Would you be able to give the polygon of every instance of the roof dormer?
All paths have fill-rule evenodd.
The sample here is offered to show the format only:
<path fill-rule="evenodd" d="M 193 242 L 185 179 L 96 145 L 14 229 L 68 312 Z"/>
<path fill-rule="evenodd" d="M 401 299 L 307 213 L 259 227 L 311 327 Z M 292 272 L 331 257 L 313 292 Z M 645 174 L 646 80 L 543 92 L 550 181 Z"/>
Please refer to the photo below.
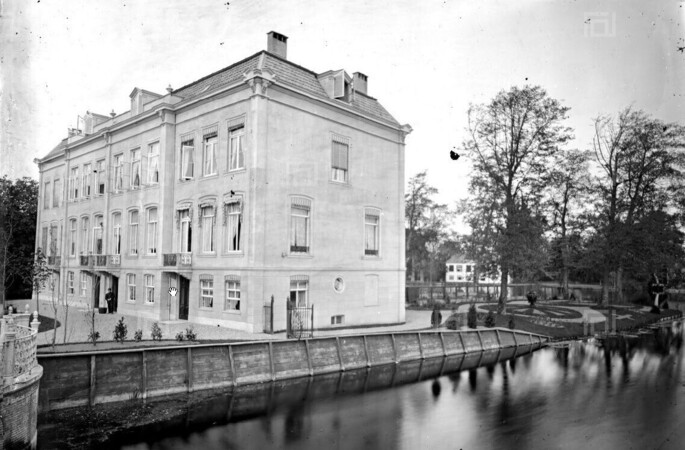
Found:
<path fill-rule="evenodd" d="M 334 71 L 328 71 L 318 75 L 317 77 L 323 88 L 331 99 L 332 98 L 350 102 L 351 94 L 352 78 L 342 69 Z"/>
<path fill-rule="evenodd" d="M 136 116 L 144 111 L 144 105 L 152 101 L 162 97 L 162 95 L 158 94 L 135 87 L 130 95 L 131 103 L 131 116 Z"/>

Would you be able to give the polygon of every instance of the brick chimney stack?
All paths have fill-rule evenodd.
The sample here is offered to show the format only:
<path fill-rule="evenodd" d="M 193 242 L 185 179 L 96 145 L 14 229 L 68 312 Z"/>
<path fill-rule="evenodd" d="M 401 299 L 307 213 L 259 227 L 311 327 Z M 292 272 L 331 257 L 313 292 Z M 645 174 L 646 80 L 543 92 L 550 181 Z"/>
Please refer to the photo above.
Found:
<path fill-rule="evenodd" d="M 274 31 L 270 31 L 267 35 L 267 51 L 276 55 L 284 59 L 287 59 L 287 41 L 288 37 Z"/>
<path fill-rule="evenodd" d="M 353 82 L 354 90 L 367 95 L 368 77 L 364 74 L 360 72 L 355 72 L 353 75 Z"/>

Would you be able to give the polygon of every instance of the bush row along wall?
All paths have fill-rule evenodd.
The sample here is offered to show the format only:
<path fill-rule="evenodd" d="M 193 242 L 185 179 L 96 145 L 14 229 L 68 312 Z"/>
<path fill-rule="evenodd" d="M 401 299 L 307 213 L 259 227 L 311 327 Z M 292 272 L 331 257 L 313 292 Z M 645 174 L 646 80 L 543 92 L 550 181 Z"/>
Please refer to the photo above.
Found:
<path fill-rule="evenodd" d="M 548 338 L 533 334 L 501 329 L 489 329 L 457 332 L 420 332 L 347 336 L 284 341 L 258 342 L 234 344 L 210 344 L 168 348 L 156 348 L 39 355 L 39 362 L 45 369 L 40 385 L 39 405 L 42 412 L 70 407 L 150 397 L 274 381 L 370 367 L 393 363 L 523 346 L 531 350 L 541 347 Z"/>

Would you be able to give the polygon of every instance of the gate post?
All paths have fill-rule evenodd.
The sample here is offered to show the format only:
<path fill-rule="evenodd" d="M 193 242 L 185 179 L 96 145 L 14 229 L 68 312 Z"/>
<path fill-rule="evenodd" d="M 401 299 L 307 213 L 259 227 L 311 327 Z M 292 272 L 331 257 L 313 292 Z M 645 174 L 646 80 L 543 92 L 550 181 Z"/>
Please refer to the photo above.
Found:
<path fill-rule="evenodd" d="M 273 335 L 274 331 L 274 296 L 273 293 L 271 297 L 270 310 L 270 330 Z"/>
<path fill-rule="evenodd" d="M 290 321 L 291 315 L 291 310 L 290 299 L 288 296 L 286 299 L 286 307 L 287 305 L 286 314 L 286 337 L 289 338 L 291 337 L 291 319 Z"/>
<path fill-rule="evenodd" d="M 311 315 L 310 330 L 309 337 L 312 338 L 313 338 L 314 325 L 314 304 L 312 304 L 311 307 Z"/>

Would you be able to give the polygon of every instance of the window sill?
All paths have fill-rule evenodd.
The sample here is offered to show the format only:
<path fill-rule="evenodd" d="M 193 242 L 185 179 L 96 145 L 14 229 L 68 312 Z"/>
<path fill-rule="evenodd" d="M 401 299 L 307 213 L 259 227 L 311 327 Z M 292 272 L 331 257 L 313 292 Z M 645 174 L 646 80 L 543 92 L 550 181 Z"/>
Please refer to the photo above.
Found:
<path fill-rule="evenodd" d="M 347 188 L 351 188 L 349 181 L 339 181 L 328 179 L 329 184 L 337 185 L 338 186 Z"/>
<path fill-rule="evenodd" d="M 142 304 L 145 306 L 154 306 L 155 304 L 155 302 L 147 302 L 147 301 Z"/>
<path fill-rule="evenodd" d="M 124 259 L 132 260 L 134 259 L 138 259 L 139 257 L 139 255 L 137 254 L 126 254 L 128 255 L 124 255 Z"/>
<path fill-rule="evenodd" d="M 213 173 L 215 174 L 203 175 L 200 179 L 200 181 L 212 180 L 218 178 L 218 173 Z"/>
<path fill-rule="evenodd" d="M 363 260 L 381 260 L 383 259 L 381 255 L 362 255 L 361 258 Z"/>
<path fill-rule="evenodd" d="M 238 251 L 234 252 L 226 252 L 222 253 L 221 257 L 230 257 L 234 258 L 238 257 L 242 257 L 245 255 L 243 251 Z"/>
<path fill-rule="evenodd" d="M 313 258 L 313 255 L 309 253 L 289 253 L 285 255 L 285 257 L 292 258 L 306 259 L 310 259 Z"/>
<path fill-rule="evenodd" d="M 147 254 L 143 256 L 143 259 L 154 259 L 158 257 L 158 254 L 154 253 L 155 254 Z"/>
<path fill-rule="evenodd" d="M 244 168 L 229 169 L 223 174 L 228 175 L 234 175 L 239 174 L 246 173 L 246 168 L 242 167 Z"/>
<path fill-rule="evenodd" d="M 198 310 L 203 311 L 212 311 L 214 310 L 213 307 L 204 307 L 200 306 L 199 308 L 198 306 Z"/>
<path fill-rule="evenodd" d="M 126 300 L 126 303 L 129 304 L 134 304 L 137 302 L 134 300 Z"/>
<path fill-rule="evenodd" d="M 194 256 L 202 258 L 214 258 L 218 255 L 215 253 L 201 253 Z"/>
<path fill-rule="evenodd" d="M 223 309 L 222 314 L 226 314 L 230 315 L 237 316 L 241 315 L 241 311 L 239 310 L 224 310 Z"/>

